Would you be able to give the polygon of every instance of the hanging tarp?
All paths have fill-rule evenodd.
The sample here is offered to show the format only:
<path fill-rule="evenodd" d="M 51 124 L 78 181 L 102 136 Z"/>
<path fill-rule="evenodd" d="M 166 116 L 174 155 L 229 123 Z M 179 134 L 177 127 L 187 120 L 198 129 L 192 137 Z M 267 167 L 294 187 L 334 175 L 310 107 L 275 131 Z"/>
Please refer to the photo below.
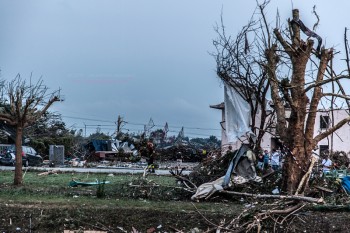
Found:
<path fill-rule="evenodd" d="M 237 141 L 239 137 L 243 136 L 248 132 L 252 132 L 249 126 L 250 122 L 250 107 L 247 101 L 243 99 L 235 89 L 225 84 L 225 94 L 224 98 L 225 110 L 225 132 L 229 143 L 233 143 Z"/>
<path fill-rule="evenodd" d="M 304 25 L 304 23 L 299 19 L 295 20 L 294 18 L 291 22 L 293 25 L 293 23 L 297 24 L 300 28 L 307 36 L 316 38 L 318 41 L 317 49 L 316 49 L 319 54 L 320 50 L 322 43 L 322 39 L 319 35 L 312 31 Z"/>

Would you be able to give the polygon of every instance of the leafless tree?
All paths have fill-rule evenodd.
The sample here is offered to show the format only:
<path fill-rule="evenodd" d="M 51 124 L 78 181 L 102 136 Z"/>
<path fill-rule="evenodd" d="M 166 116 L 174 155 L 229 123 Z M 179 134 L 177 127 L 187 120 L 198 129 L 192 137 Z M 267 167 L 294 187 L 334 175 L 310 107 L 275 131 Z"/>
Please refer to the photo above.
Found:
<path fill-rule="evenodd" d="M 270 41 L 271 39 L 267 39 L 270 33 L 263 30 L 262 22 L 253 18 L 242 29 L 235 38 L 228 36 L 221 16 L 221 24 L 216 26 L 215 30 L 218 36 L 213 42 L 217 52 L 213 53 L 217 64 L 217 75 L 221 80 L 233 88 L 249 103 L 251 111 L 251 126 L 252 130 L 257 136 L 257 140 L 256 144 L 260 145 L 262 139 L 265 133 L 271 130 L 273 112 L 268 111 L 267 97 L 270 86 L 268 79 L 268 73 L 263 64 L 263 48 L 267 46 L 266 40 Z"/>
<path fill-rule="evenodd" d="M 15 127 L 16 131 L 16 138 L 15 142 L 16 150 L 16 158 L 15 169 L 14 184 L 18 185 L 22 184 L 22 146 L 23 130 L 28 126 L 32 124 L 43 116 L 43 115 L 53 103 L 60 100 L 59 95 L 59 90 L 52 92 L 48 94 L 48 87 L 43 84 L 43 80 L 41 78 L 33 84 L 31 80 L 29 82 L 24 79 L 18 74 L 12 81 L 7 82 L 3 81 L 1 88 L 2 89 L 1 104 L 3 107 L 0 113 L 0 120 L 7 124 Z"/>
<path fill-rule="evenodd" d="M 266 131 L 265 102 L 266 92 L 271 94 L 276 122 L 275 134 L 288 152 L 283 170 L 283 183 L 282 188 L 289 193 L 295 192 L 303 176 L 307 172 L 312 152 L 316 147 L 318 142 L 327 137 L 350 121 L 350 116 L 343 119 L 318 135 L 314 135 L 316 116 L 320 106 L 332 106 L 335 101 L 343 101 L 350 110 L 349 99 L 341 82 L 349 78 L 349 60 L 347 51 L 345 71 L 337 73 L 333 67 L 333 61 L 336 54 L 334 49 L 321 47 L 322 38 L 306 27 L 299 18 L 299 10 L 293 9 L 293 17 L 284 28 L 280 24 L 277 16 L 276 25 L 273 30 L 265 17 L 264 10 L 268 4 L 268 0 L 257 7 L 257 11 L 251 20 L 238 35 L 235 40 L 227 36 L 224 31 L 217 30 L 219 38 L 214 41 L 216 48 L 217 72 L 220 79 L 240 92 L 245 99 L 249 102 L 251 106 L 257 108 L 255 104 L 260 105 L 262 109 L 261 124 L 257 127 L 259 134 Z M 325 93 L 326 87 L 333 84 L 332 92 Z M 314 37 L 319 41 L 316 49 L 314 43 Z M 286 117 L 286 112 L 290 112 L 290 117 Z M 252 115 L 257 114 L 253 107 Z M 348 47 L 345 33 L 346 50 Z M 301 39 L 306 34 L 306 40 Z"/>

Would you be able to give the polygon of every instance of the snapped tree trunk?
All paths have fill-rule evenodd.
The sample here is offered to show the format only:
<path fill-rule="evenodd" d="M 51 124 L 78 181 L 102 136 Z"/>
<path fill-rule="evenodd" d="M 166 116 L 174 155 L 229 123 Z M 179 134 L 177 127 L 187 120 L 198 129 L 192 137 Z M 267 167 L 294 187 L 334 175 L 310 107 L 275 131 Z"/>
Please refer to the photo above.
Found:
<path fill-rule="evenodd" d="M 292 26 L 293 33 L 292 40 L 292 47 L 295 49 L 289 53 L 292 63 L 292 75 L 290 85 L 291 87 L 289 92 L 290 98 L 291 112 L 289 120 L 289 124 L 287 130 L 287 134 L 283 135 L 282 139 L 286 144 L 290 151 L 287 156 L 286 159 L 283 172 L 283 179 L 282 190 L 286 191 L 287 193 L 292 194 L 296 191 L 300 181 L 308 169 L 310 161 L 309 160 L 311 156 L 311 148 L 308 144 L 312 142 L 305 141 L 307 133 L 313 135 L 313 132 L 305 132 L 305 123 L 307 115 L 307 111 L 309 100 L 305 91 L 305 78 L 306 66 L 310 58 L 314 44 L 312 40 L 309 40 L 305 42 L 300 39 L 300 26 L 295 23 Z M 299 11 L 295 9 L 293 12 L 293 20 L 299 20 Z"/>
<path fill-rule="evenodd" d="M 316 56 L 320 59 L 315 84 L 313 87 L 313 93 L 310 101 L 307 95 L 309 88 L 305 85 L 306 75 L 306 66 L 311 57 L 314 43 L 310 38 L 305 42 L 300 39 L 300 25 L 296 23 L 292 24 L 293 36 L 292 47 L 295 50 L 290 50 L 289 53 L 292 63 L 293 72 L 290 84 L 290 98 L 287 98 L 291 107 L 291 113 L 287 133 L 288 137 L 281 135 L 282 139 L 290 150 L 286 160 L 283 172 L 283 180 L 282 189 L 286 191 L 290 194 L 294 193 L 303 177 L 307 171 L 311 161 L 312 151 L 320 140 L 314 137 L 314 131 L 316 115 L 322 94 L 322 89 L 320 85 L 324 79 L 324 75 L 326 71 L 328 62 L 332 59 L 333 50 L 322 49 L 321 53 Z M 299 10 L 293 10 L 293 20 L 299 21 Z"/>

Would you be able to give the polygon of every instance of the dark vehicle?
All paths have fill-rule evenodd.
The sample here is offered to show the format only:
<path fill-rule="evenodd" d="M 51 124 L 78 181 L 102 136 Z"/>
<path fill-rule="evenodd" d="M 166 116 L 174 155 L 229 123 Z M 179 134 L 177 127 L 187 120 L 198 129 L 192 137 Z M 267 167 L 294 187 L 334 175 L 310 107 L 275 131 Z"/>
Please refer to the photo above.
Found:
<path fill-rule="evenodd" d="M 27 167 L 28 166 L 38 166 L 42 165 L 43 161 L 42 157 L 39 155 L 37 153 L 32 147 L 26 146 L 22 146 L 22 162 L 23 166 Z M 16 151 L 15 150 L 15 146 L 11 146 L 7 151 L 1 158 L 0 156 L 0 164 L 14 166 L 15 164 L 15 155 Z"/>

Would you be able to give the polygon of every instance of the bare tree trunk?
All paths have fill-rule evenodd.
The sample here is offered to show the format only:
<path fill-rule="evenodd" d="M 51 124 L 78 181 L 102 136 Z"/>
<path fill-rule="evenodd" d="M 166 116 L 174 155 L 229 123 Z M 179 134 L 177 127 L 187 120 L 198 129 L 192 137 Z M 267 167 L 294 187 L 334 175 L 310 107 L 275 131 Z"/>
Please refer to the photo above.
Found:
<path fill-rule="evenodd" d="M 16 147 L 16 155 L 15 172 L 14 181 L 14 185 L 21 185 L 23 181 L 22 178 L 22 143 L 23 129 L 24 128 L 19 125 L 17 125 L 16 130 L 16 139 L 15 143 Z"/>
<path fill-rule="evenodd" d="M 306 43 L 300 40 L 300 27 L 294 23 L 292 27 L 293 33 L 293 47 L 297 49 L 290 54 L 293 67 L 293 72 L 290 84 L 292 88 L 290 92 L 291 98 L 291 114 L 287 131 L 287 137 L 282 138 L 292 152 L 287 157 L 284 169 L 282 189 L 291 194 L 295 192 L 301 179 L 307 171 L 311 154 L 311 148 L 305 140 L 307 138 L 305 134 L 313 134 L 313 132 L 305 132 L 304 126 L 305 124 L 307 108 L 309 101 L 305 91 L 305 76 L 306 66 L 311 54 L 313 46 L 313 41 L 309 39 Z M 299 14 L 298 10 L 293 10 L 293 19 L 299 19 Z"/>

